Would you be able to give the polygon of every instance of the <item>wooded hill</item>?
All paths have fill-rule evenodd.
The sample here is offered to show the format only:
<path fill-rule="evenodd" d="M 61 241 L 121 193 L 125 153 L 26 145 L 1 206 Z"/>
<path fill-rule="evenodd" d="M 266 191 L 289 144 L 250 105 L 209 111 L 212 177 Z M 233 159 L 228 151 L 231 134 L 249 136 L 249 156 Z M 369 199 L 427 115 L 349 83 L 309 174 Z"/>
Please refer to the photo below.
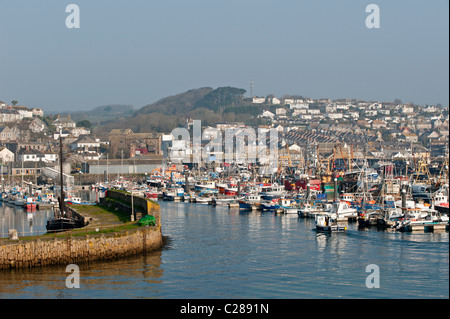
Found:
<path fill-rule="evenodd" d="M 102 124 L 96 129 L 105 132 L 117 128 L 121 129 L 126 128 L 130 128 L 135 132 L 158 132 L 169 133 L 176 127 L 185 126 L 187 119 L 197 119 L 201 120 L 203 125 L 212 125 L 222 122 L 233 122 L 237 121 L 244 122 L 248 124 L 259 124 L 262 120 L 257 117 L 259 107 L 252 105 L 251 100 L 243 98 L 246 90 L 232 87 L 220 87 L 216 89 L 208 87 L 203 88 L 193 89 L 186 92 L 164 98 L 152 104 L 147 105 L 137 110 L 130 117 L 121 117 L 114 120 Z"/>

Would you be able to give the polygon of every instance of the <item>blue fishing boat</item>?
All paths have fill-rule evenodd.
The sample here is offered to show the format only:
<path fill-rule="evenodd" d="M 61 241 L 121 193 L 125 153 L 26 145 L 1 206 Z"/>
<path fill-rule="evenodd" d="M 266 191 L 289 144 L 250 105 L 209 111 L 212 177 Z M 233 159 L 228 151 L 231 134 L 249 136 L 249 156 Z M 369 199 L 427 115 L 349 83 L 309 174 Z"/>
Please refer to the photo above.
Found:
<path fill-rule="evenodd" d="M 240 200 L 239 201 L 239 208 L 240 210 L 244 210 L 261 209 L 262 208 L 260 204 L 261 204 L 261 197 L 260 195 L 252 194 L 247 194 L 249 195 L 245 195 L 244 199 Z"/>

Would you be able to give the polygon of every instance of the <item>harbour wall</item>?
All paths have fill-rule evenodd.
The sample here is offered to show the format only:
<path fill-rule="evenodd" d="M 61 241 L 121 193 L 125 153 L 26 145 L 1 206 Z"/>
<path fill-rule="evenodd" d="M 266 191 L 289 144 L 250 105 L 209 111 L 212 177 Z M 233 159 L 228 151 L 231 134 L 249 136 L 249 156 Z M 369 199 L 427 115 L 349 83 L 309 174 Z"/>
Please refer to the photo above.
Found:
<path fill-rule="evenodd" d="M 120 210 L 127 213 L 132 214 L 131 207 L 131 202 L 133 202 L 133 208 L 137 216 L 153 215 L 156 219 L 156 225 L 160 225 L 161 217 L 160 208 L 159 204 L 143 197 L 135 195 L 132 196 L 130 193 L 124 191 L 114 190 L 107 190 L 105 197 L 100 199 L 100 204 L 104 205 L 110 208 Z"/>
<path fill-rule="evenodd" d="M 52 265 L 67 264 L 73 264 L 90 261 L 116 259 L 127 256 L 136 255 L 162 247 L 162 239 L 161 228 L 158 226 L 147 226 L 124 232 L 108 234 L 102 234 L 98 236 L 92 236 L 87 235 L 80 237 L 71 236 L 60 238 L 25 240 L 13 243 L 3 243 L 0 247 L 0 269 L 23 268 L 39 267 Z"/>
<path fill-rule="evenodd" d="M 142 197 L 133 196 L 133 207 L 143 215 L 153 215 L 156 219 L 155 226 L 143 226 L 130 230 L 103 234 L 75 236 L 68 232 L 66 237 L 59 237 L 47 238 L 43 236 L 36 238 L 29 238 L 23 237 L 19 240 L 0 240 L 0 269 L 23 268 L 39 267 L 52 265 L 77 263 L 100 260 L 117 259 L 123 257 L 141 254 L 141 253 L 161 248 L 163 244 L 161 228 L 161 213 L 159 204 Z M 131 200 L 131 195 L 125 192 L 112 190 L 108 190 L 105 200 L 108 204 L 107 198 L 111 199 L 108 205 L 121 210 L 131 212 L 129 204 Z M 108 225 L 89 225 L 78 230 L 92 231 L 97 226 L 103 227 Z M 71 212 L 89 220 L 89 216 L 83 216 L 77 212 L 73 205 L 72 206 L 68 208 Z"/>

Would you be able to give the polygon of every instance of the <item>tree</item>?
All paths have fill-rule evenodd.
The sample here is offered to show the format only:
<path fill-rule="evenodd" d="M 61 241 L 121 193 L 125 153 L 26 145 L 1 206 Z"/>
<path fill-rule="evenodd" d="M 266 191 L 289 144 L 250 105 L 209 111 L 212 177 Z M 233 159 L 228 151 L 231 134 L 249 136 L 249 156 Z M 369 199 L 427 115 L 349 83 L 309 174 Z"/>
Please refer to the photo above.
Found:
<path fill-rule="evenodd" d="M 219 113 L 221 114 L 225 107 L 230 106 L 234 106 L 242 103 L 243 96 L 247 90 L 231 87 L 220 87 L 206 94 L 203 98 L 199 100 L 194 104 L 195 108 L 201 108 L 199 107 L 207 108 Z"/>
<path fill-rule="evenodd" d="M 76 126 L 79 127 L 92 128 L 92 123 L 88 120 L 81 120 L 76 123 Z"/>
<path fill-rule="evenodd" d="M 14 106 L 18 104 L 18 101 L 16 100 L 12 100 L 11 104 Z"/>

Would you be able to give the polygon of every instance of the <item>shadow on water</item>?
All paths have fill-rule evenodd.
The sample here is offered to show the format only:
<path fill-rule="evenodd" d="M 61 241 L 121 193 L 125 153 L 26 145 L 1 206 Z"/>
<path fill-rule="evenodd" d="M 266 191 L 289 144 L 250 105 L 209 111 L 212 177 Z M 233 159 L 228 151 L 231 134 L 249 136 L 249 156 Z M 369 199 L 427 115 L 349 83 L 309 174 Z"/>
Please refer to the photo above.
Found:
<path fill-rule="evenodd" d="M 79 268 L 80 289 L 69 289 L 66 285 L 67 278 L 72 275 L 72 271 L 66 270 L 67 265 L 58 265 L 27 269 L 10 269 L 0 271 L 0 298 L 56 298 L 60 299 L 69 298 L 135 298 L 127 290 L 138 283 L 142 286 L 148 287 L 161 284 L 161 278 L 164 271 L 161 267 L 162 261 L 162 249 L 149 252 L 145 252 L 139 255 L 104 261 L 94 261 L 76 264 Z M 151 297 L 151 292 L 147 295 Z"/>

